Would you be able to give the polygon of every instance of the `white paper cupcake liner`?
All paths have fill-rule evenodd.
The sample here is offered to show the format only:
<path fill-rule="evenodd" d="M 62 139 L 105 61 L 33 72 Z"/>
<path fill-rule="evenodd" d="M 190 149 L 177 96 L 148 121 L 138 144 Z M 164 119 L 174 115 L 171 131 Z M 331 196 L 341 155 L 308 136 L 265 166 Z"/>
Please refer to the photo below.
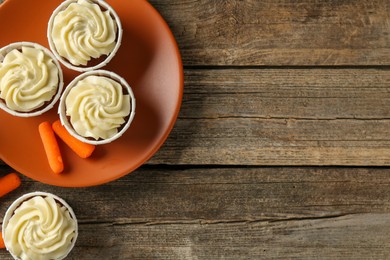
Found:
<path fill-rule="evenodd" d="M 104 70 L 98 70 L 86 72 L 76 77 L 65 89 L 61 97 L 59 105 L 58 112 L 60 119 L 61 123 L 67 130 L 70 134 L 82 142 L 91 144 L 96 145 L 100 145 L 110 143 L 117 139 L 125 133 L 130 126 L 134 118 L 135 114 L 136 104 L 136 100 L 132 89 L 129 85 L 125 79 L 113 72 Z M 127 121 L 121 130 L 117 134 L 110 138 L 101 140 L 91 140 L 79 135 L 74 129 L 68 119 L 66 112 L 66 104 L 65 100 L 71 89 L 76 86 L 79 81 L 91 75 L 99 76 L 103 76 L 111 79 L 119 83 L 123 87 L 125 87 L 130 97 L 131 109 L 129 117 Z"/>
<path fill-rule="evenodd" d="M 50 197 L 51 197 L 62 205 L 66 207 L 69 212 L 71 217 L 75 222 L 75 236 L 73 237 L 71 245 L 61 258 L 57 260 L 61 260 L 67 257 L 74 247 L 78 236 L 78 222 L 75 214 L 72 208 L 61 198 L 53 194 L 45 192 L 35 191 L 37 192 L 28 193 L 20 197 L 11 204 L 7 210 L 3 219 L 2 230 L 3 239 L 5 236 L 5 231 L 7 227 L 8 223 L 10 219 L 13 215 L 15 210 L 25 201 L 37 196 Z M 19 260 L 21 259 L 14 255 L 13 255 L 8 246 L 5 239 L 5 244 L 7 251 L 11 254 L 14 259 Z"/>
<path fill-rule="evenodd" d="M 55 47 L 55 45 L 51 36 L 52 29 L 53 27 L 54 19 L 58 13 L 66 9 L 69 5 L 73 3 L 77 3 L 78 0 L 66 0 L 55 9 L 52 14 L 50 18 L 48 23 L 47 34 L 48 41 L 51 49 L 53 53 L 60 62 L 69 69 L 81 72 L 85 72 L 99 69 L 107 65 L 112 59 L 116 54 L 121 44 L 123 33 L 122 25 L 119 17 L 113 8 L 103 0 L 89 0 L 95 3 L 107 10 L 108 10 L 110 14 L 114 19 L 117 25 L 117 39 L 116 44 L 112 52 L 100 63 L 96 65 L 88 67 L 84 66 L 76 66 L 71 63 L 66 59 L 59 55 Z"/>
<path fill-rule="evenodd" d="M 51 51 L 39 44 L 31 42 L 15 42 L 4 47 L 0 49 L 0 62 L 2 62 L 8 53 L 15 49 L 20 50 L 24 47 L 30 47 L 41 50 L 52 59 L 54 63 L 58 69 L 59 82 L 56 93 L 53 97 L 49 104 L 45 105 L 40 109 L 33 112 L 20 112 L 13 110 L 6 106 L 5 102 L 0 100 L 0 108 L 10 114 L 14 116 L 21 117 L 32 117 L 41 115 L 46 112 L 53 108 L 56 103 L 59 99 L 61 95 L 64 83 L 63 78 L 63 73 L 60 65 L 56 58 Z"/>

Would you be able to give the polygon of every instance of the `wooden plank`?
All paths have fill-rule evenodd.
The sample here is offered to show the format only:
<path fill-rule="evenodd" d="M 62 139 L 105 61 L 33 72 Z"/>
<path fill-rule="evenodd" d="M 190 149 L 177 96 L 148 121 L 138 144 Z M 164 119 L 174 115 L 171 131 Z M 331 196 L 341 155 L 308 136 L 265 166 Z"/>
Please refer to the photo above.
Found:
<path fill-rule="evenodd" d="M 167 21 L 172 30 L 179 44 L 185 65 L 194 65 L 198 66 L 211 65 L 315 65 L 390 65 L 390 2 L 386 0 L 377 0 L 373 1 L 359 0 L 320 1 L 304 0 L 297 1 L 271 0 L 260 1 L 254 0 L 241 1 L 237 0 L 221 1 L 210 1 L 206 0 L 190 1 L 175 0 L 171 1 L 150 0 Z"/>
<path fill-rule="evenodd" d="M 202 70 L 190 69 L 185 70 L 185 84 L 183 102 L 180 118 L 189 119 L 245 118 L 282 119 L 357 119 L 361 120 L 368 119 L 390 119 L 390 110 L 388 105 L 390 101 L 390 69 L 359 68 L 351 69 L 324 68 L 320 69 L 265 69 L 206 69 Z"/>
<path fill-rule="evenodd" d="M 186 86 L 179 120 L 165 145 L 148 163 L 153 164 L 193 164 L 266 165 L 345 165 L 373 166 L 390 165 L 390 139 L 388 132 L 390 125 L 390 110 L 388 105 L 390 101 L 390 69 L 217 69 L 215 70 L 186 70 L 185 77 Z"/>
<path fill-rule="evenodd" d="M 297 258 L 311 259 L 321 257 L 332 259 L 338 258 L 357 259 L 385 259 L 390 257 L 389 235 L 388 231 L 390 227 L 390 214 L 379 215 L 375 214 L 358 215 L 327 219 L 280 222 L 273 223 L 266 222 L 219 224 L 204 224 L 200 223 L 188 224 L 155 225 L 151 226 L 143 224 L 137 225 L 115 225 L 107 224 L 82 226 L 83 236 L 80 244 L 91 248 L 86 258 L 83 250 L 76 249 L 73 253 L 73 259 L 94 259 L 104 256 L 114 259 L 219 259 L 223 258 L 232 259 Z M 96 229 L 98 229 L 99 236 L 96 240 Z"/>
<path fill-rule="evenodd" d="M 388 130 L 390 126 L 389 91 L 390 73 L 388 69 L 253 69 L 246 70 L 224 69 L 222 70 L 187 70 L 185 93 L 180 117 L 170 137 L 162 149 L 148 162 L 152 164 L 212 164 L 251 165 L 390 165 L 390 141 Z"/>
<path fill-rule="evenodd" d="M 4 215 L 5 208 L 15 199 L 24 193 L 37 190 L 52 192 L 66 199 L 73 207 L 80 223 L 80 236 L 75 250 L 70 254 L 70 259 L 203 259 L 227 258 L 231 259 L 284 258 L 377 259 L 389 259 L 390 223 L 390 169 L 379 168 L 211 168 L 177 169 L 145 167 L 119 180 L 102 186 L 75 190 L 52 187 L 23 178 L 22 186 L 16 191 L 2 198 L 0 205 L 0 217 Z M 10 259 L 4 250 L 0 250 L 0 259 Z M 9 170 L 2 166 L 0 176 Z"/>
<path fill-rule="evenodd" d="M 387 133 L 390 126 L 390 120 L 324 120 L 258 119 L 246 118 L 230 119 L 200 119 L 181 120 L 177 122 L 176 127 L 165 146 L 147 163 L 154 164 L 180 164 L 241 165 L 279 165 L 283 166 L 294 165 L 320 165 L 381 166 L 390 165 L 390 138 Z"/>
<path fill-rule="evenodd" d="M 64 198 L 74 209 L 80 222 L 160 222 L 201 220 L 207 222 L 229 221 L 282 220 L 296 218 L 318 218 L 330 216 L 360 213 L 390 213 L 390 169 L 382 168 L 279 168 L 275 167 L 263 168 L 192 168 L 163 167 L 159 166 L 142 168 L 120 180 L 96 187 L 77 189 L 67 189 L 49 186 L 24 178 L 21 187 L 17 190 L 1 199 L 0 210 L 0 222 L 7 206 L 23 193 L 40 190 L 54 193 Z M 7 173 L 9 169 L 2 167 L 1 173 Z"/>

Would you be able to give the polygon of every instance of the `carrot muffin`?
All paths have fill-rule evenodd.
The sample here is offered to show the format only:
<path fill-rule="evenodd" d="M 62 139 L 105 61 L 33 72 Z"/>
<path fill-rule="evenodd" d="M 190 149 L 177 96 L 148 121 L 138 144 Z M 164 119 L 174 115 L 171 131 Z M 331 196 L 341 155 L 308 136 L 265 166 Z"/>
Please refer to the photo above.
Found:
<path fill-rule="evenodd" d="M 121 136 L 128 128 L 135 114 L 135 99 L 132 90 L 126 81 L 115 73 L 102 70 L 87 72 L 74 79 L 67 87 L 61 97 L 59 111 L 61 122 L 73 136 L 84 142 L 97 145 L 111 142 Z"/>
<path fill-rule="evenodd" d="M 4 218 L 2 231 L 5 244 L 7 249 L 15 259 L 29 260 L 34 259 L 48 260 L 65 258 L 73 248 L 78 234 L 77 220 L 73 211 L 65 201 L 58 197 L 52 194 L 43 192 L 35 192 L 24 195 L 14 202 L 7 211 Z"/>
<path fill-rule="evenodd" d="M 13 115 L 17 116 L 26 117 L 39 115 L 51 109 L 59 98 L 62 90 L 63 82 L 62 72 L 59 64 L 49 50 L 39 44 L 27 42 L 21 42 L 8 45 L 0 50 L 0 108 Z"/>
<path fill-rule="evenodd" d="M 113 57 L 117 51 L 120 45 L 122 36 L 122 29 L 119 17 L 115 12 L 112 7 L 105 2 L 100 0 L 67 0 L 62 3 L 53 13 L 49 21 L 48 30 L 48 38 L 50 46 L 53 52 L 62 63 L 68 68 L 79 71 L 86 71 L 100 68 L 107 64 Z"/>

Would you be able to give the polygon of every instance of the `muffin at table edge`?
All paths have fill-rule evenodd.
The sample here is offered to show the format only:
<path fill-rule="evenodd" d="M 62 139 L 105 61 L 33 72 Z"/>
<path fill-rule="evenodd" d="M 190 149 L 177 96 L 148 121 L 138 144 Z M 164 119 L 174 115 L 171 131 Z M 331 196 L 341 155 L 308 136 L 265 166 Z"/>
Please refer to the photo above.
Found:
<path fill-rule="evenodd" d="M 15 259 L 64 259 L 70 252 L 73 248 L 76 242 L 78 234 L 78 226 L 77 219 L 71 207 L 62 199 L 56 195 L 45 192 L 33 192 L 24 195 L 14 201 L 7 210 L 3 221 L 2 232 L 5 244 L 7 249 Z"/>

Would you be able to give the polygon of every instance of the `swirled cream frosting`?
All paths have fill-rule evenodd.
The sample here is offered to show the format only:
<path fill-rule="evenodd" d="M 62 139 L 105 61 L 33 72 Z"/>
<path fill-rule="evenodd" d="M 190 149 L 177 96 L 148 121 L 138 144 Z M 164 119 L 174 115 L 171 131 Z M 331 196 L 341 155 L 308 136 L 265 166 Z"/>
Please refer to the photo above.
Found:
<path fill-rule="evenodd" d="M 42 50 L 31 47 L 22 47 L 21 51 L 16 49 L 6 54 L 3 60 L 0 64 L 0 97 L 5 103 L 7 107 L 15 111 L 22 112 L 29 112 L 38 109 L 53 98 L 57 91 L 59 80 L 59 71 L 52 58 Z"/>
<path fill-rule="evenodd" d="M 58 259 L 65 256 L 71 246 L 76 230 L 76 223 L 71 217 L 68 209 L 64 206 L 60 205 L 51 197 L 36 196 L 24 202 L 15 210 L 6 227 L 4 239 L 8 249 L 13 255 L 23 260 L 33 260 L 38 259 L 43 260 Z"/>
<path fill-rule="evenodd" d="M 66 115 L 70 117 L 71 124 L 76 133 L 86 138 L 90 137 L 96 140 L 110 138 L 117 134 L 121 126 L 126 123 L 126 117 L 128 117 L 131 111 L 131 103 L 129 94 L 124 94 L 122 85 L 115 80 L 102 76 L 88 76 L 81 80 L 71 89 L 66 97 L 65 103 L 66 109 Z"/>
<path fill-rule="evenodd" d="M 71 63 L 76 66 L 85 65 L 93 58 L 98 58 L 103 55 L 107 55 L 112 52 L 116 44 L 117 25 L 115 21 L 110 15 L 109 11 L 103 11 L 98 5 L 86 0 L 78 0 L 77 3 L 72 3 L 64 10 L 59 12 L 54 19 L 51 35 L 55 48 L 60 56 L 64 57 Z"/>

